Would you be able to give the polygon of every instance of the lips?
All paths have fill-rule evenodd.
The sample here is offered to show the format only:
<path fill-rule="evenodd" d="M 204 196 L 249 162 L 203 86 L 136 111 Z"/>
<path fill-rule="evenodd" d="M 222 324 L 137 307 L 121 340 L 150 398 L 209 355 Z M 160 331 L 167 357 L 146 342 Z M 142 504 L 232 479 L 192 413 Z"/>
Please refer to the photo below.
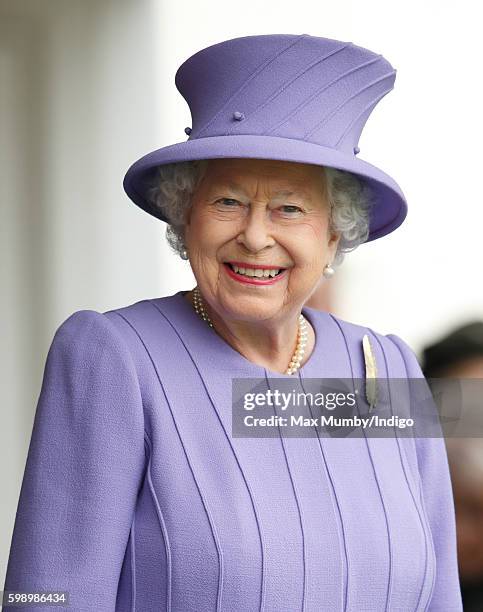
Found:
<path fill-rule="evenodd" d="M 287 268 L 285 266 L 275 265 L 257 264 L 239 261 L 228 260 L 222 263 L 227 264 L 241 268 L 250 269 L 279 269 L 283 270 Z"/>
<path fill-rule="evenodd" d="M 282 272 L 282 268 L 259 268 L 243 267 L 235 265 L 229 263 L 225 265 L 227 265 L 232 269 L 234 273 L 251 278 L 273 278 Z"/>
<path fill-rule="evenodd" d="M 223 267 L 226 271 L 229 277 L 236 281 L 244 284 L 259 285 L 270 285 L 277 282 L 287 274 L 287 268 L 279 268 L 278 274 L 271 273 L 266 276 L 256 275 L 248 275 L 238 272 L 232 267 L 231 263 L 224 262 Z M 244 269 L 255 269 L 276 270 L 276 268 L 267 267 L 263 268 L 257 266 L 256 268 L 250 267 Z M 239 268 L 236 265 L 235 268 Z"/>

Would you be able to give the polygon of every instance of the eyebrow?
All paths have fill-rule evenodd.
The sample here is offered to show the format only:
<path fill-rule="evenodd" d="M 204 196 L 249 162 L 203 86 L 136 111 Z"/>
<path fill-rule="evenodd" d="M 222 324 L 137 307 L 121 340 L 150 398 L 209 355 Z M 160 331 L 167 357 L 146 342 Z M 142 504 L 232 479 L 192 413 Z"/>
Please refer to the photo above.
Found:
<path fill-rule="evenodd" d="M 280 196 L 287 197 L 295 195 L 296 196 L 301 196 L 311 200 L 309 192 L 302 188 L 294 190 L 289 190 L 285 189 L 274 192 L 274 196 Z M 242 187 L 235 183 L 230 181 L 222 181 L 215 187 L 220 188 L 228 187 L 234 191 L 232 192 L 238 192 L 241 194 L 246 195 Z"/>

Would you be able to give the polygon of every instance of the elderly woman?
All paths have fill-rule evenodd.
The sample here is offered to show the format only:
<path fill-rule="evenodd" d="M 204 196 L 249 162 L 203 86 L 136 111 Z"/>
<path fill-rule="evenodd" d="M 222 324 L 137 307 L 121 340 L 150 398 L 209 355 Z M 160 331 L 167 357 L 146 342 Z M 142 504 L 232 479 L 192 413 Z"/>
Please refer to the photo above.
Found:
<path fill-rule="evenodd" d="M 302 34 L 243 37 L 207 47 L 188 59 L 177 72 L 176 84 L 191 106 L 194 127 L 185 129 L 190 139 L 149 153 L 130 168 L 123 183 L 129 196 L 143 209 L 168 223 L 169 244 L 190 264 L 197 283 L 194 289 L 100 313 L 93 310 L 76 311 L 57 330 L 48 356 L 17 513 L 5 588 L 14 591 L 67 591 L 72 610 L 219 612 L 461 611 L 452 492 L 443 440 L 439 438 L 336 436 L 316 426 L 311 436 L 284 436 L 280 427 L 269 435 L 233 435 L 235 382 L 256 378 L 256 389 L 272 390 L 279 380 L 303 391 L 325 379 L 367 379 L 367 397 L 358 397 L 360 409 L 378 407 L 377 378 L 422 378 L 422 373 L 411 349 L 397 335 L 384 335 L 304 305 L 323 280 L 331 277 L 346 251 L 396 230 L 406 216 L 406 203 L 398 186 L 388 175 L 356 157 L 358 137 L 372 108 L 393 86 L 395 70 L 383 57 L 350 43 Z M 280 417 L 282 410 L 274 404 L 270 414 Z"/>

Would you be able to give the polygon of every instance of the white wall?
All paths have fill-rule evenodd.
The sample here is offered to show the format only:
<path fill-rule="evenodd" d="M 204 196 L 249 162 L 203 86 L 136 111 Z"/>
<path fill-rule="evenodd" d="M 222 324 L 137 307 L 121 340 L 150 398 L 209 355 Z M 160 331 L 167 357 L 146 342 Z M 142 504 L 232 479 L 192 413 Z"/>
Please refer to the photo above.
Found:
<path fill-rule="evenodd" d="M 4 575 L 19 490 L 47 351 L 57 326 L 74 311 L 85 308 L 104 310 L 163 293 L 166 272 L 163 268 L 164 226 L 133 205 L 122 191 L 122 178 L 129 164 L 160 141 L 163 118 L 162 100 L 158 97 L 157 78 L 162 69 L 155 43 L 160 25 L 154 21 L 152 2 L 135 0 L 47 0 L 0 0 L 0 165 L 1 307 L 2 331 L 0 381 L 2 391 L 0 441 L 1 452 L 0 561 L 0 582 Z"/>

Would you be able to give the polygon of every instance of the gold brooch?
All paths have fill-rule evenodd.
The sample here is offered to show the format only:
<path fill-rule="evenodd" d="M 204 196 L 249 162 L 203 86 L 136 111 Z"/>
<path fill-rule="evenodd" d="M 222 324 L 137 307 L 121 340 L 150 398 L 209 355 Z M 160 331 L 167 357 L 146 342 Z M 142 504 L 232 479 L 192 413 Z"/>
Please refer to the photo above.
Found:
<path fill-rule="evenodd" d="M 362 341 L 364 355 L 366 375 L 366 384 L 365 388 L 366 392 L 366 398 L 369 405 L 369 412 L 375 407 L 378 399 L 377 374 L 377 365 L 373 349 L 368 334 L 365 334 Z"/>

